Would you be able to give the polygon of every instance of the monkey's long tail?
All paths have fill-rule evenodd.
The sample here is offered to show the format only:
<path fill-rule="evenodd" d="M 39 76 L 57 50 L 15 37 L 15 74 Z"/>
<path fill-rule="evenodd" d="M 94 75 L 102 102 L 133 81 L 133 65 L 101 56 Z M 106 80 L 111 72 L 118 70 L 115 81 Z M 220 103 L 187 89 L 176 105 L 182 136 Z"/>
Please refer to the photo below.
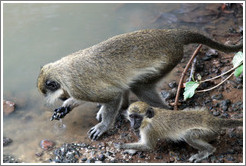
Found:
<path fill-rule="evenodd" d="M 243 120 L 238 120 L 224 119 L 220 119 L 220 123 L 222 128 L 234 128 L 239 126 L 243 126 Z"/>
<path fill-rule="evenodd" d="M 195 32 L 189 31 L 180 31 L 180 40 L 184 40 L 183 41 L 184 44 L 197 43 L 206 45 L 214 49 L 216 49 L 220 51 L 227 52 L 234 52 L 238 51 L 243 48 L 243 43 L 241 43 L 237 45 L 225 45 L 217 42 L 201 34 Z"/>

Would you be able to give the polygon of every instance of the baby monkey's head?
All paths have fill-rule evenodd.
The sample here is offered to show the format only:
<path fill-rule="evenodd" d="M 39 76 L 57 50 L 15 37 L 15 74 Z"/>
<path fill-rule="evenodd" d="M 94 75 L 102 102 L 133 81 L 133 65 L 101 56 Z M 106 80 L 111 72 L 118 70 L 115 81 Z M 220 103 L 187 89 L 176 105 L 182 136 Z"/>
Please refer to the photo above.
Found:
<path fill-rule="evenodd" d="M 155 113 L 154 114 L 154 109 L 146 103 L 144 102 L 139 101 L 134 103 L 133 103 L 129 106 L 127 114 L 128 114 L 128 117 L 127 117 L 131 124 L 131 127 L 135 130 L 139 129 L 141 125 L 144 118 L 151 118 L 153 117 Z"/>

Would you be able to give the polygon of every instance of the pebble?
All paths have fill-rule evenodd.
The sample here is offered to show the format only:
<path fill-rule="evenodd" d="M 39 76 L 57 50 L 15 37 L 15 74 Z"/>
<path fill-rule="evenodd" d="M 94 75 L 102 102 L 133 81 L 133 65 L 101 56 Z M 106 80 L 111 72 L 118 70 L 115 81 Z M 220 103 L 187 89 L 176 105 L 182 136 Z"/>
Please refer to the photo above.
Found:
<path fill-rule="evenodd" d="M 42 140 L 40 143 L 41 148 L 45 150 L 52 150 L 55 145 L 55 142 L 50 140 L 44 139 L 46 140 Z"/>
<path fill-rule="evenodd" d="M 174 162 L 175 160 L 175 158 L 174 157 L 170 157 L 169 160 L 170 162 Z"/>
<path fill-rule="evenodd" d="M 95 163 L 95 159 L 93 158 L 91 159 L 89 159 L 85 162 L 88 163 Z"/>
<path fill-rule="evenodd" d="M 78 161 L 78 157 L 82 156 L 81 155 L 79 151 L 80 147 L 81 148 L 79 144 L 68 144 L 67 143 L 63 144 L 60 148 L 55 149 L 53 153 L 55 156 L 55 158 L 53 160 L 54 162 L 59 163 L 77 163 Z"/>
<path fill-rule="evenodd" d="M 15 103 L 11 101 L 9 101 L 3 100 L 3 114 L 6 116 L 12 113 L 13 111 L 14 113 L 15 107 Z"/>
<path fill-rule="evenodd" d="M 223 111 L 227 111 L 229 106 L 231 103 L 232 102 L 228 99 L 224 100 L 220 102 L 220 107 L 221 107 Z"/>
<path fill-rule="evenodd" d="M 163 156 L 159 155 L 160 156 L 156 156 L 155 159 L 160 160 L 158 159 L 163 159 Z"/>
<path fill-rule="evenodd" d="M 3 154 L 3 163 L 20 163 L 20 161 L 14 157 L 15 156 Z"/>
<path fill-rule="evenodd" d="M 243 110 L 243 103 L 244 102 L 241 101 L 237 102 L 231 105 L 232 107 L 233 112 L 234 111 L 238 111 Z"/>
<path fill-rule="evenodd" d="M 219 116 L 220 114 L 220 112 L 218 111 L 213 111 L 213 115 L 215 116 Z"/>
<path fill-rule="evenodd" d="M 82 158 L 81 161 L 83 161 L 83 162 L 87 160 L 87 158 Z"/>
<path fill-rule="evenodd" d="M 206 55 L 202 57 L 202 60 L 207 61 L 213 58 L 217 58 L 218 56 L 218 52 L 217 51 L 213 49 L 209 49 L 205 54 Z"/>
<path fill-rule="evenodd" d="M 98 160 L 100 161 L 104 161 L 106 157 L 104 156 L 106 155 L 102 154 L 98 156 Z"/>
<path fill-rule="evenodd" d="M 171 81 L 173 82 L 168 83 L 168 86 L 172 89 L 177 87 L 177 85 L 176 81 Z"/>
<path fill-rule="evenodd" d="M 217 100 L 219 100 L 223 99 L 223 95 L 221 94 L 217 94 L 219 95 L 214 95 L 210 98 Z"/>
<path fill-rule="evenodd" d="M 12 139 L 5 137 L 3 137 L 3 146 L 6 146 L 10 144 L 11 142 L 12 144 Z"/>
<path fill-rule="evenodd" d="M 38 157 L 40 157 L 45 153 L 42 152 L 38 152 L 34 154 Z"/>

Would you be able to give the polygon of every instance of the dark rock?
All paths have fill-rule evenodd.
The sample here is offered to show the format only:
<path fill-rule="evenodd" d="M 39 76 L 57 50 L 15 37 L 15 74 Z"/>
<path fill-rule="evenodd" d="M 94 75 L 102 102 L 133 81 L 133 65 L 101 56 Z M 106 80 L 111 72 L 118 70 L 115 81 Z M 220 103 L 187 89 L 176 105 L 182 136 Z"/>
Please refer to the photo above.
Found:
<path fill-rule="evenodd" d="M 214 111 L 213 114 L 215 116 L 219 116 L 220 114 L 220 112 L 218 111 Z"/>
<path fill-rule="evenodd" d="M 10 144 L 11 142 L 12 144 L 12 139 L 5 137 L 3 137 L 3 146 L 6 146 Z"/>
<path fill-rule="evenodd" d="M 85 143 L 79 143 L 81 144 L 77 144 L 77 146 L 84 148 L 88 148 L 89 145 Z"/>
<path fill-rule="evenodd" d="M 214 95 L 210 98 L 217 100 L 219 100 L 223 99 L 223 95 L 221 94 L 217 94 L 219 95 Z"/>
<path fill-rule="evenodd" d="M 233 156 L 229 155 L 225 158 L 229 161 L 234 161 L 235 160 Z"/>
<path fill-rule="evenodd" d="M 206 53 L 205 56 L 202 57 L 202 60 L 207 61 L 213 58 L 217 58 L 218 56 L 218 52 L 217 51 L 213 49 L 209 49 Z"/>
<path fill-rule="evenodd" d="M 170 162 L 174 162 L 175 160 L 175 158 L 174 157 L 170 157 L 169 160 Z"/>
<path fill-rule="evenodd" d="M 146 156 L 142 154 L 141 155 L 140 153 L 139 158 L 145 158 Z"/>
<path fill-rule="evenodd" d="M 228 107 L 231 103 L 232 102 L 228 99 L 224 100 L 220 102 L 220 107 L 221 107 L 223 111 L 227 111 Z"/>
<path fill-rule="evenodd" d="M 243 73 L 238 77 L 236 77 L 236 82 L 239 84 L 243 84 Z"/>
<path fill-rule="evenodd" d="M 155 159 L 160 160 L 158 159 L 163 159 L 163 156 L 159 155 L 160 156 L 156 156 Z"/>
<path fill-rule="evenodd" d="M 106 157 L 104 156 L 106 155 L 102 154 L 98 156 L 98 160 L 103 161 L 104 161 Z"/>
<path fill-rule="evenodd" d="M 85 162 L 87 159 L 88 158 L 82 158 L 81 161 Z"/>
<path fill-rule="evenodd" d="M 55 149 L 54 152 L 55 157 L 54 157 L 53 161 L 57 163 L 77 163 L 78 161 L 78 157 L 82 156 L 81 155 L 79 151 L 80 147 L 79 145 L 75 144 L 65 144 L 67 143 L 63 144 L 60 148 Z"/>
<path fill-rule="evenodd" d="M 50 150 L 55 146 L 55 142 L 50 140 L 44 139 L 46 140 L 42 140 L 40 143 L 41 148 L 45 150 Z"/>
<path fill-rule="evenodd" d="M 243 88 L 243 84 L 242 86 L 241 84 L 236 87 L 238 89 L 242 89 Z"/>
<path fill-rule="evenodd" d="M 243 146 L 243 140 L 239 139 L 238 141 L 237 139 L 237 143 L 241 146 Z"/>
<path fill-rule="evenodd" d="M 168 86 L 172 89 L 177 87 L 177 85 L 176 81 L 173 81 L 169 83 Z"/>
<path fill-rule="evenodd" d="M 221 118 L 229 118 L 229 114 L 227 113 L 222 113 Z"/>
<path fill-rule="evenodd" d="M 13 156 L 9 155 L 3 154 L 3 163 L 20 163 L 20 161 Z"/>
<path fill-rule="evenodd" d="M 229 154 L 235 154 L 235 150 L 234 149 L 230 149 L 226 152 Z"/>
<path fill-rule="evenodd" d="M 45 153 L 42 152 L 38 152 L 34 154 L 38 157 L 40 157 Z"/>
<path fill-rule="evenodd" d="M 95 159 L 93 158 L 89 159 L 87 159 L 86 163 L 95 163 Z"/>
<path fill-rule="evenodd" d="M 11 101 L 9 101 L 3 100 L 3 114 L 6 116 L 12 113 L 13 111 L 14 113 L 15 107 L 15 103 Z"/>
<path fill-rule="evenodd" d="M 210 99 L 205 100 L 203 103 L 206 104 L 211 103 L 213 101 Z"/>

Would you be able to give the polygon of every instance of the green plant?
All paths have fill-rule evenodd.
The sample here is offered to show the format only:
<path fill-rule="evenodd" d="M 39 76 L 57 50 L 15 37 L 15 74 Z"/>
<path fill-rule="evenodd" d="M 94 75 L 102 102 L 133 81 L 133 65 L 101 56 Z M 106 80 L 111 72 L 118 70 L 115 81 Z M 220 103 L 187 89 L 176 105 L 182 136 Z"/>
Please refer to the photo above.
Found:
<path fill-rule="evenodd" d="M 208 79 L 201 81 L 200 79 L 198 80 L 194 80 L 193 76 L 193 81 L 186 82 L 185 85 L 185 90 L 183 94 L 184 96 L 184 100 L 188 100 L 186 99 L 193 97 L 196 92 L 205 92 L 216 88 L 222 84 L 227 80 L 234 74 L 235 77 L 238 77 L 243 71 L 243 52 L 239 51 L 241 52 L 236 53 L 232 60 L 233 68 L 225 72 L 218 76 Z M 199 86 L 201 83 L 213 80 L 214 79 L 220 78 L 222 76 L 228 73 L 233 72 L 231 71 L 235 71 L 229 75 L 226 79 L 220 82 L 220 83 L 213 87 L 208 89 L 196 91 L 196 90 Z"/>

